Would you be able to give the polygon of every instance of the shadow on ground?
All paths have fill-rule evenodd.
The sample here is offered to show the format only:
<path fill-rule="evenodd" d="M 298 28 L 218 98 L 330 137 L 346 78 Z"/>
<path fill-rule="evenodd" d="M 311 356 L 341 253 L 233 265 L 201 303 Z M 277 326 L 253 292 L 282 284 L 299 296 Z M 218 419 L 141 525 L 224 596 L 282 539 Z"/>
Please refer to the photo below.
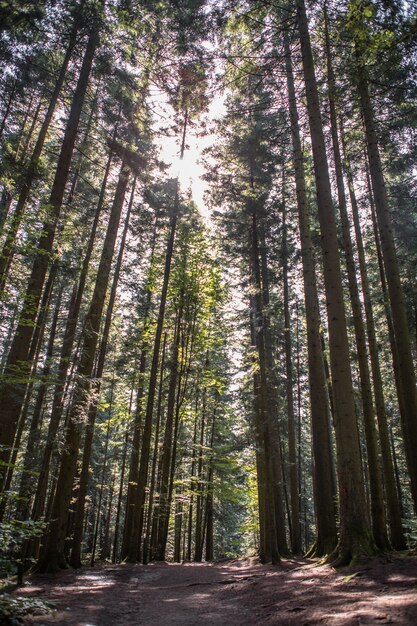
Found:
<path fill-rule="evenodd" d="M 24 622 L 27 626 L 57 624 L 64 626 L 163 626 L 167 625 L 190 626 L 208 625 L 219 626 L 239 626 L 252 624 L 279 625 L 297 625 L 328 624 L 332 626 L 366 624 L 396 624 L 405 626 L 417 624 L 417 558 L 400 557 L 389 560 L 380 558 L 353 570 L 335 570 L 328 566 L 319 567 L 308 560 L 288 560 L 276 567 L 259 565 L 249 560 L 238 560 L 217 564 L 189 564 L 181 565 L 160 563 L 147 566 L 129 565 L 106 566 L 32 577 L 20 592 L 52 601 L 57 608 L 53 616 L 30 616 Z"/>

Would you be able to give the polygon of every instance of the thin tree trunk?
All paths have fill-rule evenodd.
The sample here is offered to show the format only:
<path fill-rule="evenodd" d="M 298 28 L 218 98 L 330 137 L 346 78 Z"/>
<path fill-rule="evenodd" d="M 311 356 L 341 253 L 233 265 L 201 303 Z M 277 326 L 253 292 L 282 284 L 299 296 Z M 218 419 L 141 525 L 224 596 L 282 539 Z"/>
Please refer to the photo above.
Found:
<path fill-rule="evenodd" d="M 28 119 L 31 112 L 33 103 L 35 98 L 36 88 L 33 88 L 30 95 L 29 103 L 26 108 L 22 124 L 20 125 L 20 129 L 16 139 L 16 146 L 14 152 L 13 158 L 15 162 L 17 162 L 21 144 L 23 136 L 25 132 Z"/>
<path fill-rule="evenodd" d="M 28 412 L 32 394 L 44 333 L 46 320 L 49 309 L 51 296 L 54 284 L 57 276 L 59 264 L 57 259 L 52 266 L 45 287 L 42 297 L 29 351 L 28 362 L 32 364 L 30 375 L 27 386 L 23 405 L 19 417 L 17 429 L 10 460 L 10 466 L 7 471 L 4 483 L 4 491 L 9 489 L 14 473 L 16 461 L 20 446 L 22 434 L 26 426 Z M 5 499 L 0 506 L 0 520 L 4 513 Z"/>
<path fill-rule="evenodd" d="M 35 477 L 32 472 L 36 468 L 39 454 L 40 435 L 42 408 L 49 384 L 48 379 L 50 374 L 56 331 L 60 309 L 62 292 L 62 287 L 57 300 L 50 330 L 49 338 L 45 356 L 45 363 L 41 377 L 41 381 L 34 407 L 29 431 L 28 440 L 24 457 L 22 464 L 25 471 L 23 472 L 19 489 L 18 504 L 15 515 L 17 519 L 24 520 L 30 515 L 32 495 L 35 483 Z"/>
<path fill-rule="evenodd" d="M 109 499 L 108 497 L 107 514 L 103 539 L 100 555 L 100 560 L 104 561 L 108 560 L 110 556 L 110 527 L 112 515 L 112 510 L 114 494 L 114 489 L 116 476 L 113 472 L 112 482 L 111 480 Z"/>
<path fill-rule="evenodd" d="M 398 495 L 400 506 L 400 513 L 402 517 L 404 513 L 403 500 L 400 474 L 398 465 L 393 433 L 392 426 L 389 430 L 390 434 L 390 439 L 394 469 L 397 488 Z"/>
<path fill-rule="evenodd" d="M 127 558 L 129 562 L 135 562 L 140 559 L 140 541 L 142 530 L 143 518 L 150 454 L 150 449 L 152 430 L 152 420 L 156 391 L 160 349 L 164 322 L 168 289 L 176 232 L 179 203 L 179 183 L 177 178 L 176 183 L 173 211 L 171 219 L 169 238 L 167 244 L 165 259 L 164 273 L 155 334 L 152 359 L 149 377 L 147 404 L 142 439 L 141 455 L 138 475 L 137 496 L 134 509 L 133 521 L 131 533 L 129 539 L 129 548 Z M 183 159 L 187 126 L 187 113 L 186 111 L 183 127 L 181 153 L 179 159 Z"/>
<path fill-rule="evenodd" d="M 275 391 L 279 385 L 277 378 L 274 356 L 274 348 L 270 325 L 270 287 L 267 248 L 265 240 L 265 233 L 263 228 L 258 228 L 260 244 L 259 246 L 262 296 L 262 333 L 265 357 L 265 373 L 267 377 L 267 391 L 268 395 L 267 404 L 270 412 L 271 434 L 271 448 L 275 515 L 277 531 L 278 552 L 283 555 L 288 553 L 285 524 L 284 500 L 286 500 L 286 485 L 283 459 L 281 451 L 281 438 L 279 426 L 279 408 Z"/>
<path fill-rule="evenodd" d="M 183 303 L 183 292 L 180 297 L 180 302 L 176 320 L 172 351 L 170 360 L 171 364 L 171 369 L 168 389 L 167 410 L 163 443 L 161 453 L 162 464 L 161 479 L 159 493 L 158 526 L 156 560 L 164 560 L 167 536 L 166 532 L 170 515 L 169 488 L 170 469 L 173 462 L 173 434 L 175 414 L 175 403 L 179 371 L 178 357 L 179 353 L 180 333 L 180 326 L 182 321 Z"/>
<path fill-rule="evenodd" d="M 291 543 L 292 551 L 295 555 L 301 553 L 301 535 L 299 509 L 298 476 L 296 449 L 295 421 L 294 408 L 293 385 L 293 369 L 292 364 L 293 360 L 291 334 L 291 322 L 289 304 L 288 261 L 287 228 L 286 219 L 285 193 L 284 180 L 283 183 L 283 207 L 282 230 L 282 257 L 283 279 L 284 311 L 284 331 L 286 366 L 286 390 L 288 417 L 288 441 L 290 484 L 291 508 Z"/>
<path fill-rule="evenodd" d="M 196 475 L 197 479 L 196 515 L 195 524 L 195 539 L 194 562 L 202 562 L 203 546 L 203 530 L 202 526 L 203 522 L 203 516 L 202 512 L 203 502 L 203 455 L 206 419 L 207 407 L 207 390 L 205 386 L 202 391 L 202 404 L 201 417 L 200 436 L 198 448 L 197 463 L 197 471 Z M 206 367 L 208 364 L 208 356 L 206 359 Z"/>
<path fill-rule="evenodd" d="M 126 468 L 127 450 L 129 439 L 129 427 L 126 425 L 122 458 L 122 464 L 120 472 L 120 479 L 117 503 L 116 515 L 114 533 L 114 537 L 112 555 L 112 563 L 116 563 L 117 561 L 119 538 L 120 521 L 124 488 L 124 483 Z M 133 399 L 133 387 L 132 387 L 129 404 L 128 417 L 130 419 Z"/>
<path fill-rule="evenodd" d="M 213 448 L 214 444 L 215 427 L 216 421 L 214 412 L 213 417 L 210 442 L 211 454 L 209 462 L 209 466 L 207 482 L 206 509 L 206 540 L 205 561 L 213 561 L 214 557 L 214 538 L 213 534 L 214 528 L 213 492 L 214 456 Z"/>
<path fill-rule="evenodd" d="M 181 562 L 181 542 L 182 536 L 183 514 L 183 504 L 182 485 L 180 484 L 177 488 L 176 492 L 175 503 L 175 512 L 174 535 L 174 561 L 178 563 Z"/>
<path fill-rule="evenodd" d="M 163 382 L 163 378 L 165 371 L 165 359 L 166 351 L 167 333 L 165 333 L 163 341 L 161 359 L 161 360 L 157 407 L 157 412 L 155 428 L 155 434 L 150 482 L 150 486 L 148 504 L 148 514 L 143 549 L 143 556 L 142 560 L 143 564 L 147 564 L 149 556 L 149 549 L 151 537 L 151 529 L 153 521 L 153 504 L 156 485 L 156 471 L 158 458 L 159 440 L 159 436 L 162 412 Z"/>
<path fill-rule="evenodd" d="M 17 79 L 13 80 L 13 84 L 7 103 L 2 119 L 0 126 L 0 138 L 2 137 L 8 116 L 13 102 L 17 84 Z"/>
<path fill-rule="evenodd" d="M 105 476 L 107 468 L 108 455 L 108 451 L 110 435 L 111 418 L 113 398 L 114 388 L 114 379 L 113 377 L 111 388 L 111 397 L 110 401 L 108 422 L 106 432 L 105 445 L 103 461 L 100 481 L 100 485 L 98 502 L 95 509 L 96 519 L 94 532 L 93 543 L 90 565 L 92 568 L 95 563 L 95 556 L 97 547 L 99 526 L 100 520 L 101 506 L 103 494 Z"/>
<path fill-rule="evenodd" d="M 269 530 L 265 540 L 269 543 L 270 557 L 273 563 L 278 563 L 280 559 L 278 541 L 284 527 L 283 514 L 279 520 L 279 508 L 277 508 L 277 496 L 282 499 L 282 475 L 278 473 L 281 463 L 279 448 L 276 444 L 278 435 L 277 425 L 273 423 L 273 406 L 270 402 L 272 389 L 270 374 L 268 370 L 267 359 L 265 347 L 265 318 L 262 294 L 263 295 L 259 254 L 259 237 L 256 213 L 253 213 L 251 227 L 251 265 L 254 294 L 255 315 L 256 323 L 255 338 L 259 361 L 259 413 L 261 421 L 260 430 L 264 456 L 266 485 L 266 510 L 268 518 L 267 526 Z"/>
<path fill-rule="evenodd" d="M 192 543 L 193 512 L 193 503 L 195 487 L 195 478 L 194 480 L 196 465 L 196 457 L 197 435 L 198 420 L 197 419 L 198 414 L 199 392 L 199 387 L 198 378 L 197 378 L 195 394 L 195 406 L 194 429 L 191 461 L 190 496 L 188 514 L 187 546 L 186 557 L 187 561 L 191 561 Z"/>
<path fill-rule="evenodd" d="M 142 426 L 145 383 L 149 345 L 149 341 L 147 337 L 150 321 L 150 311 L 152 295 L 152 291 L 148 283 L 143 317 L 142 340 L 142 346 L 139 360 L 138 381 L 138 386 L 136 400 L 136 408 L 134 418 L 132 443 L 129 467 L 128 485 L 124 525 L 123 540 L 121 553 L 123 559 L 127 557 L 129 550 L 129 544 L 132 531 L 133 517 L 135 513 L 135 505 L 137 498 L 138 477 Z M 151 248 L 151 256 L 149 266 L 149 271 L 148 282 L 150 282 L 153 269 L 157 230 L 157 219 L 155 223 Z"/>

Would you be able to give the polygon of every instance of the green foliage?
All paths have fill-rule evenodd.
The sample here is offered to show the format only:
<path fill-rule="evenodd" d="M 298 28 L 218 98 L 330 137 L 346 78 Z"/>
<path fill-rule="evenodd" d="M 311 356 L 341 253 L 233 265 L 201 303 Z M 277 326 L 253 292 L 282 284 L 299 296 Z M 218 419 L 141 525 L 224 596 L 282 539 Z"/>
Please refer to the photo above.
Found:
<path fill-rule="evenodd" d="M 47 525 L 41 521 L 23 520 L 12 520 L 0 523 L 0 571 L 2 576 L 7 575 L 13 575 L 18 567 L 23 564 L 22 550 L 25 543 L 34 538 L 42 536 Z"/>
<path fill-rule="evenodd" d="M 20 618 L 30 615 L 47 615 L 52 613 L 54 609 L 52 604 L 39 598 L 12 595 L 5 593 L 0 595 L 0 625 L 5 626 L 18 626 L 21 622 Z"/>

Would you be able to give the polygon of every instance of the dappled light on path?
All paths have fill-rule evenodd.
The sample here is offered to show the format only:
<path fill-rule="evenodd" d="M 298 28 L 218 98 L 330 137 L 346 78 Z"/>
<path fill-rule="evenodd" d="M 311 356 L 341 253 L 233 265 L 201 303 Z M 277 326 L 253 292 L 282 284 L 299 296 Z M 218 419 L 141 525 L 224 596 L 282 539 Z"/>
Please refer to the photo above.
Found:
<path fill-rule="evenodd" d="M 25 588 L 18 592 L 48 599 L 56 605 L 54 616 L 33 616 L 25 620 L 25 625 L 58 624 L 65 626 L 128 626 L 132 625 L 163 626 L 167 625 L 192 626 L 202 623 L 215 626 L 234 626 L 254 624 L 277 625 L 327 624 L 334 626 L 364 624 L 396 624 L 407 625 L 417 623 L 417 559 L 403 557 L 390 560 L 381 558 L 353 569 L 335 570 L 329 566 L 320 567 L 306 560 L 286 560 L 279 566 L 263 566 L 249 559 L 243 559 L 214 564 L 168 564 L 103 566 L 98 568 L 63 572 L 56 576 L 34 576 Z"/>

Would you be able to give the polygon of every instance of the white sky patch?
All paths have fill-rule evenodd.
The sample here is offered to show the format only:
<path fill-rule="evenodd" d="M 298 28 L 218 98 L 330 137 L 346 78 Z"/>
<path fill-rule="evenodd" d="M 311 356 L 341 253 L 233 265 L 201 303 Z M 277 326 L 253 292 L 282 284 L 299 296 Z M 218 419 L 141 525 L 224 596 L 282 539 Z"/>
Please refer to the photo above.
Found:
<path fill-rule="evenodd" d="M 190 189 L 192 198 L 205 218 L 209 220 L 209 211 L 203 198 L 208 186 L 202 177 L 207 172 L 202 160 L 203 151 L 215 143 L 218 139 L 216 135 L 211 133 L 202 134 L 202 126 L 198 119 L 189 127 L 186 138 L 186 148 L 182 162 L 180 158 L 180 136 L 165 136 L 157 131 L 166 126 L 166 119 L 173 118 L 174 112 L 165 95 L 162 91 L 152 94 L 152 107 L 154 114 L 156 135 L 154 140 L 160 151 L 160 159 L 169 166 L 168 175 L 179 178 L 182 192 L 186 194 Z M 223 95 L 215 95 L 211 101 L 208 110 L 201 116 L 210 128 L 214 119 L 219 119 L 226 111 Z"/>

